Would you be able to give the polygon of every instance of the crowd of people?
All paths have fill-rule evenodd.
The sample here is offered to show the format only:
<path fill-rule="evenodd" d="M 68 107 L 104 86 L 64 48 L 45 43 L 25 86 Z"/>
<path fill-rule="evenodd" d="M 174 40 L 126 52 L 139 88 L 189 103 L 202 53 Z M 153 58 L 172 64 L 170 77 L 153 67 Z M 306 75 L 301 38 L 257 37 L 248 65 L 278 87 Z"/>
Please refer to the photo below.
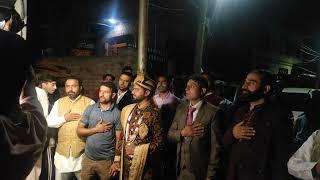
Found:
<path fill-rule="evenodd" d="M 184 95 L 180 98 L 171 89 L 173 80 L 166 74 L 157 75 L 155 80 L 144 74 L 134 75 L 131 68 L 123 68 L 118 78 L 108 73 L 103 76 L 101 84 L 94 93 L 94 97 L 88 97 L 83 94 L 84 87 L 80 78 L 75 76 L 66 77 L 64 83 L 65 97 L 50 98 L 57 90 L 57 80 L 44 72 L 35 75 L 31 65 L 38 59 L 32 56 L 32 51 L 26 41 L 10 30 L 14 24 L 12 4 L 5 2 L 0 5 L 0 56 L 9 60 L 9 65 L 0 72 L 1 79 L 7 88 L 2 88 L 1 95 L 5 101 L 0 109 L 0 139 L 2 152 L 0 158 L 2 164 L 1 179 L 55 179 L 59 180 L 76 179 L 90 180 L 95 179 L 105 180 L 110 179 L 130 180 L 153 179 L 201 180 L 205 179 L 226 180 L 287 180 L 295 178 L 308 179 L 318 179 L 320 175 L 320 162 L 319 130 L 312 128 L 299 141 L 299 147 L 295 144 L 297 136 L 291 110 L 278 94 L 275 77 L 269 72 L 261 68 L 249 71 L 241 87 L 242 92 L 233 103 L 223 97 L 223 90 L 211 73 L 206 72 L 189 76 L 184 85 Z M 16 76 L 11 78 L 6 77 L 14 68 Z"/>

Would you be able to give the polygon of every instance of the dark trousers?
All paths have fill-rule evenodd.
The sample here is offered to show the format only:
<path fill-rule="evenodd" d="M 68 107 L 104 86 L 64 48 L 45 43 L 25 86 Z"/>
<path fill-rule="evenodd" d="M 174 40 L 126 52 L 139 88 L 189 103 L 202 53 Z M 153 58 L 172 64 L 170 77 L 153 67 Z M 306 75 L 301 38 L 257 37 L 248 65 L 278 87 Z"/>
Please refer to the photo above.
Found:
<path fill-rule="evenodd" d="M 54 162 L 55 146 L 53 145 L 49 145 L 49 143 L 48 142 L 47 146 L 42 153 L 42 157 L 41 172 L 39 179 L 42 180 L 55 180 L 55 169 Z"/>

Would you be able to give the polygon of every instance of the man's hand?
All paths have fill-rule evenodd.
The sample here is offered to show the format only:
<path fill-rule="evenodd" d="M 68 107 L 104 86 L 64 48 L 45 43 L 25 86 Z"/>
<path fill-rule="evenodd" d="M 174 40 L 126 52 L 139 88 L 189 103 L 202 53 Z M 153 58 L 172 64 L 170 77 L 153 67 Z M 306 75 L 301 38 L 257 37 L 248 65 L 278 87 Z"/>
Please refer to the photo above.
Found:
<path fill-rule="evenodd" d="M 66 122 L 75 121 L 79 120 L 81 117 L 81 115 L 77 113 L 71 113 L 69 112 L 65 114 L 64 117 L 66 121 Z"/>
<path fill-rule="evenodd" d="M 191 126 L 185 126 L 183 130 L 181 132 L 181 136 L 186 137 L 202 136 L 204 133 L 204 127 L 199 123 L 200 124 L 195 124 Z"/>
<path fill-rule="evenodd" d="M 249 140 L 255 135 L 255 131 L 253 127 L 246 126 L 242 126 L 243 122 L 242 120 L 241 122 L 237 123 L 233 128 L 232 132 L 234 137 L 237 139 L 245 139 Z"/>
<path fill-rule="evenodd" d="M 113 125 L 110 123 L 103 123 L 102 122 L 98 123 L 95 127 L 94 126 L 96 133 L 103 133 L 108 131 L 112 129 Z"/>
<path fill-rule="evenodd" d="M 66 113 L 64 116 L 64 117 L 66 121 L 67 122 L 72 121 L 76 121 L 80 119 L 81 117 L 81 115 L 77 113 Z"/>
<path fill-rule="evenodd" d="M 115 161 L 115 163 L 114 161 L 110 168 L 109 174 L 112 176 L 115 176 L 120 170 L 120 163 Z"/>
<path fill-rule="evenodd" d="M 134 154 L 135 146 L 133 143 L 128 143 L 127 145 L 126 143 L 125 150 L 127 155 L 133 155 Z"/>

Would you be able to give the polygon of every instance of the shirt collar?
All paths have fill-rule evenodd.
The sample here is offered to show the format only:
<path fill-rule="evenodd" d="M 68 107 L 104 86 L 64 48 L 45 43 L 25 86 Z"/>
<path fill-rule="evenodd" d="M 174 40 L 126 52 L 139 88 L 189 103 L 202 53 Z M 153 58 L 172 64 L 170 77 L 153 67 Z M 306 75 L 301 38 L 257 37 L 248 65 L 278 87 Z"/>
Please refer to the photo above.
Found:
<path fill-rule="evenodd" d="M 191 105 L 194 109 L 195 107 L 198 111 L 199 109 L 203 103 L 203 100 L 200 100 L 198 103 L 192 106 L 191 103 L 190 101 L 190 107 Z"/>
<path fill-rule="evenodd" d="M 124 94 L 128 92 L 128 90 L 124 91 L 126 92 L 120 92 L 122 91 L 118 90 L 118 96 L 124 95 Z"/>
<path fill-rule="evenodd" d="M 96 105 L 96 107 L 100 109 L 102 111 L 112 111 L 114 109 L 115 105 L 114 101 L 107 110 L 102 110 L 100 107 L 100 102 L 97 102 Z"/>

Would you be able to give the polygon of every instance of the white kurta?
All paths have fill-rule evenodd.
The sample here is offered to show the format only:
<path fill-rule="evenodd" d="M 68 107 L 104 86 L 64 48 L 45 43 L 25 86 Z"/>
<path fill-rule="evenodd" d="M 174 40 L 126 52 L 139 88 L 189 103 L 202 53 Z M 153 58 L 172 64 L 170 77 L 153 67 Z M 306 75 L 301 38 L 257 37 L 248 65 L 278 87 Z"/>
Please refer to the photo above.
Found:
<path fill-rule="evenodd" d="M 54 161 L 55 166 L 61 173 L 74 172 L 81 170 L 81 167 L 82 155 L 79 157 L 75 158 L 71 156 L 68 157 L 68 158 L 64 156 L 59 154 L 60 153 L 55 152 Z M 66 121 L 64 117 L 65 116 L 58 116 L 59 105 L 58 101 L 60 100 L 57 100 L 54 104 L 52 109 L 47 119 L 48 127 L 54 128 L 58 128 L 62 126 Z M 90 103 L 90 104 L 94 104 L 95 102 L 92 100 Z M 73 101 L 76 101 L 80 96 L 75 100 Z M 71 155 L 71 150 L 70 153 Z"/>
<path fill-rule="evenodd" d="M 43 111 L 43 115 L 47 118 L 48 114 L 49 104 L 48 96 L 45 90 L 42 89 L 38 87 L 36 87 L 37 98 L 39 101 L 42 107 Z"/>
<path fill-rule="evenodd" d="M 311 160 L 312 155 L 313 156 L 319 156 L 319 153 L 317 153 L 318 155 L 314 154 L 318 151 L 319 152 L 320 151 L 319 147 L 320 147 L 319 141 L 320 143 L 320 130 L 318 130 L 313 133 L 295 153 L 289 160 L 287 164 L 289 173 L 294 176 L 298 178 L 308 180 L 312 180 L 317 179 L 312 176 L 311 168 L 312 169 L 317 163 L 317 161 Z M 319 160 L 320 160 L 320 157 L 315 158 Z"/>

